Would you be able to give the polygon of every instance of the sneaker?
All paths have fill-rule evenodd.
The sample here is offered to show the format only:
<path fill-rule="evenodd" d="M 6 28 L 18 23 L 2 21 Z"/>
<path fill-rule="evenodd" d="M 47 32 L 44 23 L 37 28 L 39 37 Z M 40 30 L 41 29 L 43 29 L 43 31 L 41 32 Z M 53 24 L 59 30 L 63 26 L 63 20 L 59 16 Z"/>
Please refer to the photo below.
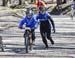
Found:
<path fill-rule="evenodd" d="M 50 47 L 46 46 L 45 49 L 48 49 Z"/>
<path fill-rule="evenodd" d="M 54 41 L 52 41 L 51 44 L 54 45 Z"/>

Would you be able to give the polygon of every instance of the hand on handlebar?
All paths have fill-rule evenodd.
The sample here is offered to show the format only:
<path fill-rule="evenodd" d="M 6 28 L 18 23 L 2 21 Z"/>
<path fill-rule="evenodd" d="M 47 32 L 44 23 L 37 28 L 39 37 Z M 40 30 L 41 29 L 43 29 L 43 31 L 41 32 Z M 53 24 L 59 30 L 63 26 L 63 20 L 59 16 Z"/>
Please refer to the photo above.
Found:
<path fill-rule="evenodd" d="M 31 30 L 31 28 L 29 27 L 25 27 L 25 30 Z"/>
<path fill-rule="evenodd" d="M 20 29 L 27 29 L 31 30 L 31 28 L 29 27 L 17 27 Z"/>

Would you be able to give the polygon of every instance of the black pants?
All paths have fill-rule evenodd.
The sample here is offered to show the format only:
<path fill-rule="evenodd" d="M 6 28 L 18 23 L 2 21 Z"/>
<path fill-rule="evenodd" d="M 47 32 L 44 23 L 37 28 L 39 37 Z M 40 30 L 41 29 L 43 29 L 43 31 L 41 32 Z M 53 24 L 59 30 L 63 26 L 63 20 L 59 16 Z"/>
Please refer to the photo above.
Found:
<path fill-rule="evenodd" d="M 32 34 L 32 41 L 35 41 L 35 29 L 33 29 L 31 30 Z"/>
<path fill-rule="evenodd" d="M 31 29 L 32 37 L 32 41 L 35 41 L 35 29 Z M 25 34 L 24 32 L 24 36 L 25 38 Z"/>
<path fill-rule="evenodd" d="M 51 34 L 51 26 L 48 20 L 44 21 L 40 21 L 40 35 L 41 33 L 43 43 L 46 45 L 47 48 L 48 46 L 46 38 L 47 36 L 47 39 L 51 41 L 52 45 L 54 42 L 52 39 Z"/>

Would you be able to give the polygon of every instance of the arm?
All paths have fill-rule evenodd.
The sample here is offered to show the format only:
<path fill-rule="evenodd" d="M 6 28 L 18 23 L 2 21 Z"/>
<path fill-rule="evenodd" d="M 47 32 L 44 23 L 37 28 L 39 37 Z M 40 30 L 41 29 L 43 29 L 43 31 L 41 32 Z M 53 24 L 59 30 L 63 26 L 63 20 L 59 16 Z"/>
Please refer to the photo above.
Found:
<path fill-rule="evenodd" d="M 51 17 L 49 13 L 49 16 L 48 17 L 52 25 L 54 33 L 55 33 L 55 26 L 54 22 Z"/>
<path fill-rule="evenodd" d="M 21 30 L 25 22 L 25 17 L 24 19 L 20 21 L 19 26 L 19 27 Z"/>

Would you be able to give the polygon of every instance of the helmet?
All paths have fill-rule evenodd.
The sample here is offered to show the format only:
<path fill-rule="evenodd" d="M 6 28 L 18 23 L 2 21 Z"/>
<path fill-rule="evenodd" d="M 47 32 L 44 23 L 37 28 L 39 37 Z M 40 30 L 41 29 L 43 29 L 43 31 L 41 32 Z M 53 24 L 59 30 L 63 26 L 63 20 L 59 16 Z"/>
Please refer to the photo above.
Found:
<path fill-rule="evenodd" d="M 33 14 L 34 14 L 32 10 L 27 10 L 26 12 L 26 16 L 33 16 Z"/>
<path fill-rule="evenodd" d="M 29 7 L 25 9 L 27 9 L 27 11 L 32 10 L 32 9 L 33 8 Z"/>
<path fill-rule="evenodd" d="M 46 9 L 44 6 L 40 6 L 39 9 L 41 11 L 45 11 Z"/>

